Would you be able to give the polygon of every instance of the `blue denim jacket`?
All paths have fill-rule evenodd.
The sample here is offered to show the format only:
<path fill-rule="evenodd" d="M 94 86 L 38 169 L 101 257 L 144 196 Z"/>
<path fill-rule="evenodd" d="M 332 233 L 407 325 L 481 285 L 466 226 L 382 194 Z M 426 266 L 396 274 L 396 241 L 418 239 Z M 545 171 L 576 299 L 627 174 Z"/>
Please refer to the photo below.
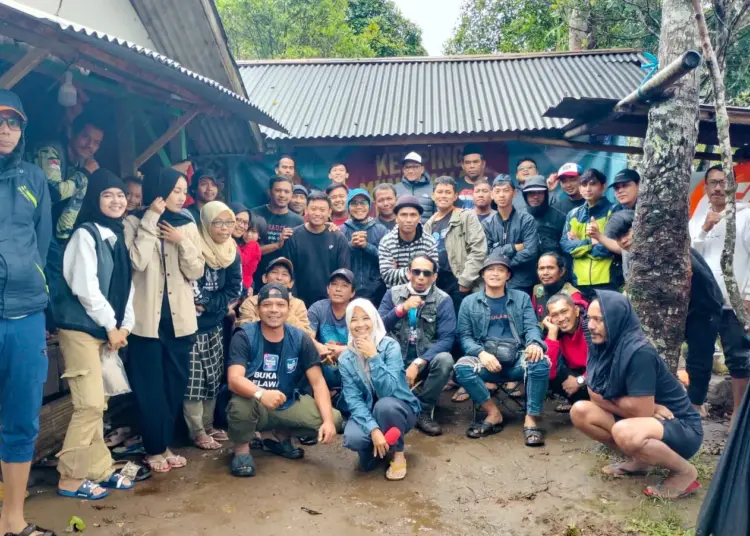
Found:
<path fill-rule="evenodd" d="M 373 417 L 372 412 L 375 402 L 375 398 L 394 397 L 406 403 L 417 415 L 421 408 L 418 400 L 408 387 L 406 380 L 401 350 L 398 343 L 386 335 L 378 346 L 378 354 L 368 361 L 370 369 L 370 377 L 369 381 L 362 366 L 359 357 L 349 350 L 344 351 L 339 360 L 339 367 L 341 374 L 344 398 L 349 406 L 351 417 L 362 429 L 368 435 L 379 426 Z"/>
<path fill-rule="evenodd" d="M 461 304 L 458 320 L 458 332 L 462 348 L 466 355 L 477 356 L 484 348 L 483 344 L 487 338 L 489 326 L 490 309 L 484 287 L 481 290 L 466 297 Z M 523 292 L 506 288 L 506 305 L 510 326 L 517 343 L 525 347 L 535 342 L 546 351 L 546 346 L 543 341 L 542 336 L 530 298 Z"/>

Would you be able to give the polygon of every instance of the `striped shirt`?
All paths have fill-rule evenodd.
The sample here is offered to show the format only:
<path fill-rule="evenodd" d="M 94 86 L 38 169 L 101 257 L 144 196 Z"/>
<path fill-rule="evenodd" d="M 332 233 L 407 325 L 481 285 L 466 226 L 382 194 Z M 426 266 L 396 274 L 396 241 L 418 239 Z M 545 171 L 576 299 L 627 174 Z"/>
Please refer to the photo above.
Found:
<path fill-rule="evenodd" d="M 438 259 L 437 245 L 433 237 L 423 232 L 422 224 L 418 224 L 416 238 L 410 242 L 403 241 L 399 236 L 398 225 L 386 234 L 381 241 L 379 247 L 379 267 L 382 278 L 387 288 L 409 282 L 408 272 L 411 259 L 417 255 L 425 254 L 437 263 Z"/>

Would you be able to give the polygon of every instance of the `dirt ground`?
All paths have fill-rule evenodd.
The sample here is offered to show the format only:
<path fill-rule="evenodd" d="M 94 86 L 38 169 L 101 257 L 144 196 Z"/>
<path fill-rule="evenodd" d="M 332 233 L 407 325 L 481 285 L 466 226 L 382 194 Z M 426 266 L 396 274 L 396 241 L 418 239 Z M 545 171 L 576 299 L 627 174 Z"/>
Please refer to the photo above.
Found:
<path fill-rule="evenodd" d="M 641 491 L 645 484 L 658 481 L 659 475 L 628 479 L 605 479 L 598 471 L 607 461 L 607 454 L 573 428 L 567 416 L 553 413 L 554 402 L 548 403 L 544 424 L 548 431 L 546 446 L 537 450 L 523 446 L 521 417 L 504 411 L 508 425 L 501 434 L 481 440 L 468 439 L 464 434 L 470 419 L 470 404 L 452 404 L 446 395 L 436 416 L 444 427 L 444 435 L 433 439 L 413 430 L 406 438 L 409 473 L 405 482 L 393 483 L 384 480 L 385 466 L 367 474 L 358 471 L 356 454 L 342 448 L 340 437 L 335 446 L 305 447 L 306 457 L 297 462 L 254 451 L 258 473 L 255 478 L 241 479 L 229 475 L 230 450 L 206 453 L 193 448 L 179 449 L 189 460 L 189 466 L 139 483 L 133 491 L 115 492 L 106 500 L 91 502 L 56 497 L 53 487 L 34 487 L 26 508 L 29 520 L 61 532 L 75 514 L 87 523 L 86 534 L 108 536 L 253 534 L 257 536 L 285 534 L 326 535 L 383 534 L 517 535 L 566 536 L 640 534 L 658 536 L 681 535 L 694 524 L 717 458 L 706 453 L 699 455 L 703 488 L 699 494 L 674 506 L 644 498 Z M 706 436 L 715 442 L 726 436 L 726 423 L 711 422 Z"/>

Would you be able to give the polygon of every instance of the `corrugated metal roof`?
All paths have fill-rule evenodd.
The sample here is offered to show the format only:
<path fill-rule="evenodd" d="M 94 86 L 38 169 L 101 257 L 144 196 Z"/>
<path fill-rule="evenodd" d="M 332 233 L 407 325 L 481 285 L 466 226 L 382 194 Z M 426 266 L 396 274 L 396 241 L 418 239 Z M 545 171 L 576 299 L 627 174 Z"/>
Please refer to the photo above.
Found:
<path fill-rule="evenodd" d="M 291 60 L 238 62 L 246 89 L 258 106 L 280 120 L 289 131 L 289 135 L 264 129 L 269 138 L 300 140 L 389 136 L 424 136 L 429 135 L 556 131 L 565 126 L 565 119 L 543 117 L 545 111 L 567 97 L 622 98 L 639 85 L 645 74 L 640 68 L 643 58 L 637 50 L 498 56 L 463 56 L 443 58 L 382 58 L 358 60 Z"/>
<path fill-rule="evenodd" d="M 79 41 L 90 44 L 103 52 L 131 63 L 134 67 L 146 69 L 171 82 L 177 84 L 217 106 L 245 118 L 273 128 L 283 129 L 280 124 L 263 112 L 244 97 L 240 96 L 213 80 L 190 70 L 170 58 L 146 48 L 122 39 L 54 16 L 11 0 L 1 0 L 0 5 L 0 20 L 12 20 L 12 16 L 20 16 L 32 24 L 43 24 L 72 37 Z"/>

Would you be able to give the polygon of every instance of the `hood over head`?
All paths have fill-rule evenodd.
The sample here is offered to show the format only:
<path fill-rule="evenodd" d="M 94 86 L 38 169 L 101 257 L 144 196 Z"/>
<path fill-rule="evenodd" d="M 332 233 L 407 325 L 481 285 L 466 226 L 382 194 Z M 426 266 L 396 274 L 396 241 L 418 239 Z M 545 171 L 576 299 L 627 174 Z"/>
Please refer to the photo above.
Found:
<path fill-rule="evenodd" d="M 0 162 L 0 170 L 5 169 L 20 162 L 25 149 L 25 131 L 28 121 L 20 97 L 12 91 L 5 89 L 0 89 L 0 110 L 13 110 L 21 116 L 23 121 L 22 126 L 22 132 L 18 143 L 14 150 L 4 163 Z"/>
<path fill-rule="evenodd" d="M 522 194 L 527 206 L 527 210 L 533 217 L 541 217 L 549 210 L 549 193 L 545 178 L 541 175 L 537 175 L 526 179 L 522 188 Z M 528 193 L 542 191 L 545 193 L 543 204 L 536 207 L 531 206 L 528 201 Z"/>

